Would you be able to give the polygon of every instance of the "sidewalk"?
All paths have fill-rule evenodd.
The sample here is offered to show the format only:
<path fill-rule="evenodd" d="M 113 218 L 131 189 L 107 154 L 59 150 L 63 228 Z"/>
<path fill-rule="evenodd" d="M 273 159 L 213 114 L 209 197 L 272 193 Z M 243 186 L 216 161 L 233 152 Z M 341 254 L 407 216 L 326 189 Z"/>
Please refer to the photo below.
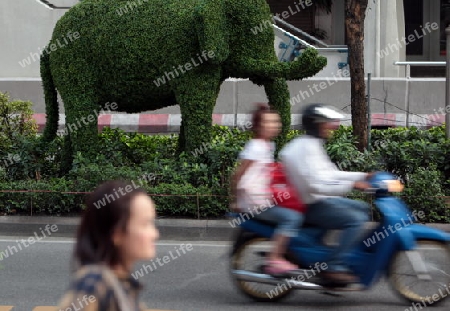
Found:
<path fill-rule="evenodd" d="M 167 240 L 192 241 L 230 241 L 233 237 L 234 228 L 230 224 L 228 219 L 222 220 L 204 220 L 182 219 L 175 219 L 166 218 L 162 219 L 158 219 L 156 223 L 160 232 L 160 240 Z M 80 218 L 78 217 L 44 217 L 22 216 L 0 216 L 0 236 L 33 236 L 40 233 L 44 229 L 46 225 L 57 225 L 57 231 L 51 234 L 52 237 L 75 237 L 77 228 Z M 450 224 L 427 224 L 431 227 L 437 228 L 450 233 Z M 374 223 L 368 223 L 369 227 L 374 225 Z"/>

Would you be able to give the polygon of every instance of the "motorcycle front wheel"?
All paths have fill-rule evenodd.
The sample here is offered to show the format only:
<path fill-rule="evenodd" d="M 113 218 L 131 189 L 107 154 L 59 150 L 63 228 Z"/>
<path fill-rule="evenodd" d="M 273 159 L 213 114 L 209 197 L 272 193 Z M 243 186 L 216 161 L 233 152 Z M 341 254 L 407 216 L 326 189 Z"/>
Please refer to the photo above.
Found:
<path fill-rule="evenodd" d="M 397 293 L 404 298 L 415 304 L 419 304 L 424 307 L 429 306 L 436 305 L 440 303 L 450 296 L 450 245 L 443 242 L 430 240 L 421 240 L 417 242 L 417 248 L 413 251 L 400 251 L 395 254 L 393 259 L 390 264 L 388 275 L 389 282 Z"/>
<path fill-rule="evenodd" d="M 272 242 L 265 238 L 252 238 L 238 248 L 234 253 L 231 260 L 231 267 L 232 271 L 245 271 L 264 274 L 263 267 L 265 263 L 266 257 L 265 255 L 268 254 L 272 247 Z M 267 284 L 256 282 L 245 281 L 232 274 L 232 277 L 239 290 L 247 296 L 257 301 L 267 302 L 270 301 L 278 301 L 291 293 L 293 289 L 281 281 L 277 284 Z"/>

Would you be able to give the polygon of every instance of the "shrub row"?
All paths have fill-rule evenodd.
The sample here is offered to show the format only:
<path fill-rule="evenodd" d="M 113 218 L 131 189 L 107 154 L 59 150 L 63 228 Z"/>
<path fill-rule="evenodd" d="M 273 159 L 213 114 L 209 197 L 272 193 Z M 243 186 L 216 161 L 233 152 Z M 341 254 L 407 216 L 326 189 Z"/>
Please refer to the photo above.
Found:
<path fill-rule="evenodd" d="M 143 186 L 153 197 L 156 202 L 159 215 L 201 218 L 222 217 L 228 208 L 229 176 L 235 165 L 238 154 L 250 137 L 250 133 L 215 125 L 211 142 L 200 146 L 190 154 L 176 154 L 178 136 L 174 135 L 157 135 L 151 136 L 135 133 L 126 133 L 118 129 L 105 129 L 100 135 L 100 151 L 95 160 L 88 161 L 79 153 L 75 155 L 72 169 L 68 175 L 59 175 L 61 160 L 63 156 L 63 138 L 59 137 L 50 144 L 43 145 L 37 135 L 24 135 L 16 138 L 14 143 L 0 149 L 0 159 L 17 154 L 21 161 L 0 161 L 0 214 L 77 215 L 83 208 L 84 192 L 91 192 L 101 181 L 118 178 L 144 182 Z M 372 130 L 370 150 L 360 152 L 355 148 L 351 128 L 341 126 L 326 145 L 330 157 L 342 169 L 356 171 L 366 171 L 383 170 L 393 172 L 405 183 L 404 199 L 411 208 L 424 211 L 427 216 L 426 222 L 450 222 L 450 209 L 446 207 L 445 196 L 450 196 L 450 141 L 446 139 L 443 126 L 427 130 L 398 128 L 386 130 Z M 47 190 L 52 192 L 1 192 L 18 190 Z M 288 137 L 289 141 L 299 135 L 299 131 L 292 130 Z M 370 201 L 369 197 L 359 194 L 352 195 Z"/>

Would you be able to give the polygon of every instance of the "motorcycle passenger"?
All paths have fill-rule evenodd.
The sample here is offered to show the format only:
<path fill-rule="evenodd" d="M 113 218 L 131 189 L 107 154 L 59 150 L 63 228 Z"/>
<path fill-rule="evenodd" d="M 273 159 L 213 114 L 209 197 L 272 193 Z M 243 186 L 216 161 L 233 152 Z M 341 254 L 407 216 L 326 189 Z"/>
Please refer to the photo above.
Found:
<path fill-rule="evenodd" d="M 237 201 L 234 203 L 234 209 L 239 212 L 244 212 L 249 219 L 252 217 L 273 222 L 277 224 L 273 238 L 272 236 L 273 247 L 268 257 L 265 272 L 274 275 L 280 275 L 299 268 L 283 258 L 290 238 L 297 235 L 299 227 L 301 226 L 304 215 L 294 210 L 283 208 L 269 203 L 272 195 L 268 192 L 270 179 L 270 164 L 274 162 L 274 155 L 275 145 L 272 141 L 280 132 L 281 126 L 279 114 L 275 111 L 270 109 L 268 105 L 264 104 L 259 104 L 258 108 L 254 112 L 252 118 L 252 124 L 253 138 L 246 143 L 243 151 L 239 154 L 240 162 L 232 179 L 232 191 Z M 258 194 L 252 196 L 247 193 L 252 191 Z"/>
<path fill-rule="evenodd" d="M 359 281 L 345 265 L 346 253 L 363 238 L 363 227 L 365 222 L 369 220 L 369 205 L 364 202 L 342 197 L 354 189 L 363 190 L 371 187 L 366 180 L 372 175 L 361 172 L 352 172 L 340 171 L 327 155 L 324 144 L 331 135 L 331 131 L 336 128 L 335 121 L 341 120 L 344 116 L 333 107 L 322 104 L 312 104 L 303 109 L 302 120 L 302 126 L 306 133 L 288 143 L 280 152 L 280 159 L 285 166 L 288 179 L 297 190 L 303 201 L 308 207 L 305 217 L 305 222 L 322 228 L 334 230 L 342 229 L 339 243 L 328 262 L 328 269 L 320 273 L 324 277 L 338 282 L 351 283 Z"/>

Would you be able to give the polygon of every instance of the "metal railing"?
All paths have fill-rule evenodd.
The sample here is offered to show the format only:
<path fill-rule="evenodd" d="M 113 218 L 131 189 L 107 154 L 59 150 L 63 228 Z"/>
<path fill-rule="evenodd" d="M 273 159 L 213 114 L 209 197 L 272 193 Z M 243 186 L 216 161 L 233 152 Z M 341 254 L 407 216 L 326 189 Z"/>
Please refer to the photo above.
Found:
<path fill-rule="evenodd" d="M 314 46 L 302 39 L 289 32 L 282 28 L 274 24 L 273 23 L 273 28 L 278 30 L 282 32 L 287 36 L 299 42 L 303 45 L 307 46 L 308 47 L 317 48 Z"/>
<path fill-rule="evenodd" d="M 309 34 L 279 18 L 274 15 L 273 19 L 278 22 L 282 25 L 317 43 L 323 47 L 317 47 L 312 45 L 308 43 L 304 40 L 275 25 L 272 27 L 279 29 L 288 34 L 306 46 L 315 48 L 319 51 L 337 51 L 346 52 L 348 51 L 348 47 L 344 45 L 329 45 L 317 38 Z"/>
<path fill-rule="evenodd" d="M 406 78 L 410 78 L 411 70 L 411 66 L 438 66 L 438 67 L 442 66 L 446 66 L 446 62 L 444 61 L 398 61 L 394 62 L 394 65 L 401 66 L 405 66 L 405 76 Z"/>
<path fill-rule="evenodd" d="M 302 36 L 307 38 L 319 46 L 316 46 L 280 27 L 272 23 L 273 28 L 278 31 L 282 33 L 289 38 L 289 43 L 284 42 L 280 43 L 279 48 L 284 50 L 284 51 L 279 58 L 280 61 L 291 61 L 296 57 L 300 55 L 300 51 L 302 46 L 306 47 L 313 48 L 320 52 L 330 52 L 347 53 L 347 60 L 344 62 L 340 62 L 337 64 L 339 69 L 342 69 L 348 65 L 348 47 L 340 45 L 329 45 L 315 37 L 311 35 L 275 16 L 274 15 L 273 19 L 285 27 L 290 29 Z"/>
<path fill-rule="evenodd" d="M 69 9 L 72 7 L 62 6 L 57 6 L 51 3 L 47 0 L 35 0 L 38 2 L 42 4 L 48 8 L 49 9 Z"/>

